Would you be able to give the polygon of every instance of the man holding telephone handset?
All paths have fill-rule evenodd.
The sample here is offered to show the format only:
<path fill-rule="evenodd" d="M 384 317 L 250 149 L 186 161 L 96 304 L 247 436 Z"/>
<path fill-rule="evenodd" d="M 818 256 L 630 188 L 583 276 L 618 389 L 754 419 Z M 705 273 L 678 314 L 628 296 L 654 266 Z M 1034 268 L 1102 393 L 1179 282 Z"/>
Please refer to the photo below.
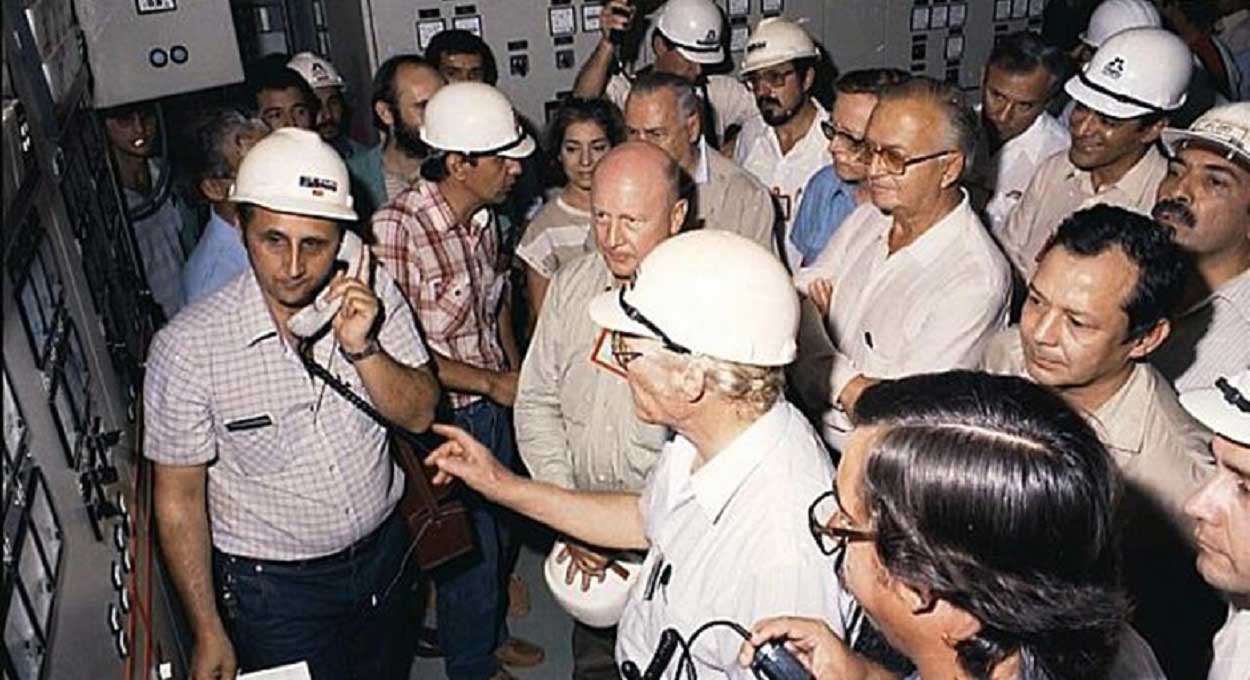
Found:
<path fill-rule="evenodd" d="M 336 152 L 313 132 L 290 128 L 276 131 L 253 148 L 240 167 L 230 198 L 239 206 L 241 228 L 251 267 L 218 291 L 185 309 L 155 337 L 146 360 L 144 454 L 153 461 L 156 521 L 166 562 L 195 637 L 190 672 L 192 680 L 231 679 L 237 673 L 306 660 L 313 678 L 407 678 L 407 668 L 393 661 L 394 592 L 406 558 L 408 535 L 394 508 L 404 489 L 403 473 L 389 459 L 385 429 L 305 368 L 308 360 L 325 368 L 389 420 L 418 432 L 430 425 L 440 392 L 410 310 L 396 284 L 343 225 L 355 221 L 346 169 Z"/>

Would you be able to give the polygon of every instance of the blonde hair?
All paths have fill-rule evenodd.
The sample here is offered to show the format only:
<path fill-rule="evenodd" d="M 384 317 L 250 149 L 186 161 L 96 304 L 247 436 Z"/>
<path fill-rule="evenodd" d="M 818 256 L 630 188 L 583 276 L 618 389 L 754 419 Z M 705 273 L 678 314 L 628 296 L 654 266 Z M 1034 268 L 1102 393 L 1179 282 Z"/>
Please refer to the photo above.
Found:
<path fill-rule="evenodd" d="M 785 383 L 784 370 L 780 367 L 762 367 L 727 361 L 701 355 L 697 355 L 691 358 L 692 364 L 703 370 L 705 387 L 722 395 L 731 402 L 744 408 L 750 416 L 758 417 L 767 412 L 783 394 Z"/>

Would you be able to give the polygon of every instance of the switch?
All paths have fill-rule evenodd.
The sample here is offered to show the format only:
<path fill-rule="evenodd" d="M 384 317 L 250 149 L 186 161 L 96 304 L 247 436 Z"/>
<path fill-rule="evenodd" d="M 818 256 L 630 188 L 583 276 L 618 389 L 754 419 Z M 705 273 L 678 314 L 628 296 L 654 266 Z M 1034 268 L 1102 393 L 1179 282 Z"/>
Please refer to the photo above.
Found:
<path fill-rule="evenodd" d="M 561 7 L 553 7 L 549 9 L 549 28 L 551 36 L 570 35 L 576 33 L 576 16 L 575 9 L 570 6 L 565 6 Z"/>
<path fill-rule="evenodd" d="M 153 48 L 149 53 L 149 62 L 153 67 L 162 68 L 168 64 L 168 55 L 164 49 L 160 48 Z"/>
<path fill-rule="evenodd" d="M 521 78 L 526 77 L 529 71 L 529 63 L 528 56 L 523 54 L 510 55 L 509 63 L 510 75 Z"/>
<path fill-rule="evenodd" d="M 170 48 L 169 55 L 170 59 L 176 64 L 183 64 L 188 60 L 189 56 L 188 49 L 183 45 L 176 45 Z"/>
<path fill-rule="evenodd" d="M 558 50 L 555 53 L 555 62 L 557 70 L 566 70 L 574 68 L 575 62 L 574 51 L 570 49 Z"/>

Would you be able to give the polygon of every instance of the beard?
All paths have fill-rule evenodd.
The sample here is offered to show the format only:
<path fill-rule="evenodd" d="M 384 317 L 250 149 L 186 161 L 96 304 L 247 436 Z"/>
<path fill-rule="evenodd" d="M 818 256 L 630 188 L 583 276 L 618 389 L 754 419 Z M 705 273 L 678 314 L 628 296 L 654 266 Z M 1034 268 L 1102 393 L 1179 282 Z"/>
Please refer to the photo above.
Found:
<path fill-rule="evenodd" d="M 424 158 L 429 155 L 430 147 L 420 139 L 419 130 L 416 126 L 410 126 L 401 120 L 391 127 L 391 133 L 394 137 L 398 146 L 405 154 L 415 158 Z"/>
<path fill-rule="evenodd" d="M 766 124 L 772 127 L 777 127 L 785 124 L 795 117 L 802 106 L 803 101 L 790 108 L 782 108 L 779 100 L 769 97 L 761 98 L 756 100 L 757 108 Z"/>

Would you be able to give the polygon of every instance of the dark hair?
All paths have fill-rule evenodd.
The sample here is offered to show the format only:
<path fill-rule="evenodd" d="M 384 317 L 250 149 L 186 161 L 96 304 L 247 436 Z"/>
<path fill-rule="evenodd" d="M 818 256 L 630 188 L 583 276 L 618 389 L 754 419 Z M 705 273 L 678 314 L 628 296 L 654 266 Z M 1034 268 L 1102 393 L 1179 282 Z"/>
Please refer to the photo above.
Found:
<path fill-rule="evenodd" d="M 611 146 L 619 145 L 625 139 L 625 130 L 621 113 L 616 105 L 604 98 L 586 99 L 571 97 L 563 100 L 549 122 L 544 135 L 544 144 L 546 152 L 551 161 L 551 179 L 554 186 L 562 186 L 567 183 L 559 157 L 567 130 L 573 123 L 588 122 L 596 124 L 605 134 Z"/>
<path fill-rule="evenodd" d="M 320 102 L 312 88 L 300 74 L 284 64 L 279 65 L 271 60 L 259 62 L 248 75 L 247 85 L 249 93 L 249 103 L 254 113 L 259 113 L 259 94 L 267 90 L 281 91 L 293 88 L 298 90 L 313 114 L 314 120 L 320 107 Z"/>
<path fill-rule="evenodd" d="M 903 70 L 892 68 L 872 68 L 850 71 L 842 74 L 834 84 L 835 94 L 869 94 L 879 96 L 884 89 L 897 85 L 909 79 L 911 75 Z"/>
<path fill-rule="evenodd" d="M 650 70 L 637 77 L 631 85 L 629 97 L 636 96 L 640 97 L 667 90 L 675 96 L 680 115 L 685 117 L 702 115 L 702 103 L 692 83 L 677 75 Z"/>
<path fill-rule="evenodd" d="M 1028 74 L 1040 67 L 1049 73 L 1052 81 L 1051 92 L 1055 91 L 1068 77 L 1072 68 L 1068 55 L 1056 47 L 1046 44 L 1039 34 L 1029 31 L 1020 31 L 997 38 L 986 65 L 995 66 L 1007 72 L 1015 74 Z"/>
<path fill-rule="evenodd" d="M 156 106 L 155 102 L 148 100 L 143 101 L 119 105 L 99 110 L 100 117 L 105 120 L 111 120 L 127 118 L 137 113 L 143 116 L 156 116 Z"/>
<path fill-rule="evenodd" d="M 947 123 L 950 144 L 963 155 L 965 174 L 973 162 L 980 128 L 977 114 L 965 103 L 963 94 L 955 85 L 922 76 L 915 76 L 883 89 L 880 95 L 881 102 L 902 100 L 928 101 L 939 107 Z"/>
<path fill-rule="evenodd" d="M 440 32 L 432 37 L 426 49 L 425 56 L 430 63 L 437 68 L 441 67 L 443 56 L 453 54 L 475 54 L 483 57 L 484 79 L 487 84 L 495 85 L 498 79 L 497 65 L 492 50 L 481 38 L 469 31 L 458 29 L 448 29 Z"/>
<path fill-rule="evenodd" d="M 397 96 L 395 82 L 396 76 L 401 66 L 408 65 L 416 67 L 423 66 L 434 69 L 430 63 L 419 55 L 411 53 L 400 53 L 389 58 L 381 64 L 375 73 L 372 82 L 371 107 L 373 123 L 376 129 L 385 131 L 387 127 L 374 109 L 378 101 L 387 104 L 393 111 L 397 105 Z"/>
<path fill-rule="evenodd" d="M 1120 494 L 1119 477 L 1110 456 L 1089 424 L 1056 394 L 1025 379 L 954 370 L 884 382 L 865 391 L 855 407 L 856 426 L 880 426 L 884 430 L 872 444 L 866 468 L 862 499 L 870 514 L 878 557 L 891 575 L 928 597 L 947 601 L 978 619 L 981 629 L 955 646 L 960 663 L 973 677 L 986 678 L 997 663 L 1018 652 L 1027 677 L 1053 679 L 1104 677 L 1117 651 L 1119 634 L 1129 614 L 1129 599 L 1120 583 L 1116 508 Z"/>
<path fill-rule="evenodd" d="M 1185 262 L 1180 249 L 1174 241 L 1172 229 L 1137 213 L 1118 207 L 1101 204 L 1077 212 L 1066 218 L 1041 251 L 1038 262 L 1054 247 L 1061 247 L 1074 254 L 1086 257 L 1097 256 L 1117 246 L 1138 269 L 1137 283 L 1122 306 L 1128 317 L 1128 334 L 1126 340 L 1136 340 L 1165 318 L 1181 297 L 1185 281 Z"/>

